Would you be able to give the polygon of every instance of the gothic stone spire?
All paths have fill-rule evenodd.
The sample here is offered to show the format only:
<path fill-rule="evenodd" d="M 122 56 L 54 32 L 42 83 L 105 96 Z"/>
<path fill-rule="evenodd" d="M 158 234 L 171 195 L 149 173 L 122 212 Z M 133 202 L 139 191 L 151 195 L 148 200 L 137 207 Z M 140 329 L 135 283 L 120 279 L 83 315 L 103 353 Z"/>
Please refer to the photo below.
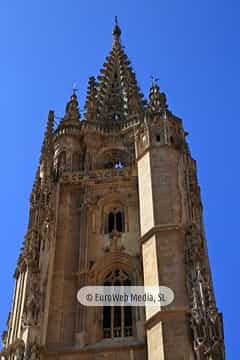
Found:
<path fill-rule="evenodd" d="M 102 75 L 98 77 L 99 83 L 97 87 L 97 102 L 98 112 L 97 116 L 99 120 L 104 121 L 126 120 L 132 116 L 142 114 L 144 110 L 144 104 L 143 97 L 138 86 L 135 74 L 130 65 L 130 61 L 124 51 L 120 40 L 121 30 L 116 20 L 116 22 L 113 32 L 113 44 L 112 49 L 104 64 L 102 69 L 100 71 Z M 88 108 L 90 105 L 89 100 L 88 98 L 87 104 Z"/>
<path fill-rule="evenodd" d="M 87 120 L 95 120 L 97 117 L 98 112 L 97 95 L 97 83 L 95 77 L 91 76 L 93 77 L 90 77 L 88 83 L 87 98 L 85 106 L 86 112 L 85 116 Z"/>

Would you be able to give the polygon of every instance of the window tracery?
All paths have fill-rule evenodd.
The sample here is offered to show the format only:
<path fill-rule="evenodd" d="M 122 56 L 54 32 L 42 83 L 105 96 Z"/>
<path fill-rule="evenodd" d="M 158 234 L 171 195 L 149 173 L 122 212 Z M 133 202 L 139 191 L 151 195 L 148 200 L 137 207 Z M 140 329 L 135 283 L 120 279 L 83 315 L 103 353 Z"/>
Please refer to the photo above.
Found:
<path fill-rule="evenodd" d="M 105 214 L 105 234 L 110 234 L 115 231 L 120 232 L 125 232 L 125 219 L 124 210 L 118 207 L 112 207 L 114 208 L 110 208 Z"/>
<path fill-rule="evenodd" d="M 103 306 L 103 338 L 110 338 L 127 337 L 132 336 L 132 306 Z M 104 286 L 131 286 L 131 281 L 128 275 L 124 270 L 120 269 L 115 269 L 106 276 L 104 280 Z"/>

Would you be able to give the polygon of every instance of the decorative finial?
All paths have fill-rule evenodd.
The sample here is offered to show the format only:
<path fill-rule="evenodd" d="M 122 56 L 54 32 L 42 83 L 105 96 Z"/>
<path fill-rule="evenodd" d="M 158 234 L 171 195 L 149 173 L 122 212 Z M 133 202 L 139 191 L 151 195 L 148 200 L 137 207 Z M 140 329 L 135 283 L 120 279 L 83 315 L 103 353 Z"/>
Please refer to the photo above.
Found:
<path fill-rule="evenodd" d="M 159 78 L 157 78 L 153 76 L 151 76 L 152 84 L 152 89 L 154 87 L 158 87 Z"/>
<path fill-rule="evenodd" d="M 119 41 L 121 34 L 121 30 L 118 24 L 118 19 L 116 15 L 115 18 L 115 26 L 112 33 L 116 42 L 120 42 Z"/>
<path fill-rule="evenodd" d="M 160 88 L 158 84 L 159 78 L 157 78 L 153 76 L 151 76 L 152 84 L 150 89 L 149 100 L 148 109 L 148 113 L 157 113 L 157 112 L 166 114 L 166 111 L 168 107 L 166 100 L 166 97 L 164 93 L 160 92 Z"/>
<path fill-rule="evenodd" d="M 88 83 L 87 100 L 85 106 L 85 108 L 87 111 L 85 115 L 87 119 L 88 120 L 92 120 L 96 119 L 97 115 L 97 110 L 98 106 L 97 101 L 97 83 L 95 79 L 95 77 L 91 76 L 89 79 Z"/>
<path fill-rule="evenodd" d="M 73 83 L 72 88 L 72 94 L 75 95 L 76 95 L 77 91 L 78 91 L 77 84 L 78 83 Z"/>
<path fill-rule="evenodd" d="M 80 118 L 80 113 L 78 107 L 78 102 L 76 92 L 79 90 L 76 88 L 76 84 L 73 85 L 72 94 L 70 100 L 67 104 L 65 112 L 66 112 L 65 117 L 65 119 L 74 119 L 79 120 Z"/>

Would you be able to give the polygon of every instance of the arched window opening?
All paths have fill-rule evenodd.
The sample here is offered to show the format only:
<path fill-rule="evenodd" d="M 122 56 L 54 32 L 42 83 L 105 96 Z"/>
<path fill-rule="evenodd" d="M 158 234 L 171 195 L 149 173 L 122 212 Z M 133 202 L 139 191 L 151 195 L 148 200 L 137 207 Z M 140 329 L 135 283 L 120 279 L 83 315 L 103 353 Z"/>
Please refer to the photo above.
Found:
<path fill-rule="evenodd" d="M 115 338 L 132 336 L 132 307 L 128 306 L 103 306 L 103 338 Z M 127 273 L 122 270 L 116 269 L 109 273 L 106 277 L 104 282 L 104 286 L 131 286 L 131 282 Z"/>
<path fill-rule="evenodd" d="M 119 232 L 123 232 L 123 212 L 120 212 L 120 211 L 116 213 L 116 230 Z"/>
<path fill-rule="evenodd" d="M 115 306 L 114 309 L 114 328 L 113 337 L 121 337 L 121 307 L 119 306 Z"/>
<path fill-rule="evenodd" d="M 113 116 L 113 120 L 118 120 L 120 116 L 116 113 L 114 113 Z"/>
<path fill-rule="evenodd" d="M 124 164 L 120 161 L 119 161 L 115 163 L 114 166 L 115 169 L 119 169 L 124 168 Z"/>
<path fill-rule="evenodd" d="M 161 139 L 159 134 L 157 135 L 156 136 L 156 141 L 159 142 L 160 142 Z"/>
<path fill-rule="evenodd" d="M 131 166 L 132 160 L 131 156 L 127 151 L 118 149 L 112 149 L 102 152 L 101 152 L 97 155 L 96 164 L 96 169 L 110 168 L 114 169 L 115 168 L 120 168 L 127 167 Z M 119 120 L 120 116 L 121 115 L 115 114 L 118 118 Z"/>
<path fill-rule="evenodd" d="M 111 169 L 121 169 L 125 167 L 124 163 L 120 161 L 112 162 L 114 161 L 105 163 L 104 168 Z"/>
<path fill-rule="evenodd" d="M 105 233 L 111 233 L 114 231 L 120 232 L 124 232 L 125 230 L 125 224 L 124 211 L 117 208 L 113 208 L 107 215 L 107 217 L 105 214 Z"/>
<path fill-rule="evenodd" d="M 111 307 L 109 306 L 104 306 L 103 309 L 103 324 L 104 334 L 104 338 L 110 338 L 111 336 Z"/>
<path fill-rule="evenodd" d="M 111 212 L 110 214 L 109 212 L 108 219 L 108 232 L 110 233 L 114 230 L 115 226 L 115 214 Z"/>
<path fill-rule="evenodd" d="M 125 321 L 124 334 L 125 337 L 130 336 L 132 336 L 132 310 L 130 306 L 125 306 L 124 309 L 124 317 Z"/>

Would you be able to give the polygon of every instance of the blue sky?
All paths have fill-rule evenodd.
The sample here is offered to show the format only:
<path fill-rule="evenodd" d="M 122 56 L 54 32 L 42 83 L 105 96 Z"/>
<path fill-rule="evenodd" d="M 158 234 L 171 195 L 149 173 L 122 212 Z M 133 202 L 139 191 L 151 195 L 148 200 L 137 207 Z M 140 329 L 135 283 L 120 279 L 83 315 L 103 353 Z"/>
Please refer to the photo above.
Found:
<path fill-rule="evenodd" d="M 166 92 L 170 109 L 183 119 L 193 157 L 197 160 L 199 178 L 204 206 L 204 217 L 215 290 L 219 309 L 224 313 L 224 319 L 227 359 L 234 360 L 240 357 L 240 345 L 238 331 L 240 316 L 238 311 L 239 287 L 239 237 L 237 225 L 239 221 L 239 129 L 239 67 L 240 61 L 239 30 L 240 3 L 236 0 L 206 0 L 198 1 L 182 0 L 130 0 L 100 1 L 60 0 L 10 1 L 2 0 L 0 4 L 0 45 L 1 49 L 0 68 L 1 90 L 0 98 L 1 120 L 1 206 L 0 316 L 0 330 L 4 329 L 12 298 L 13 286 L 12 276 L 21 244 L 26 230 L 28 214 L 28 201 L 38 161 L 48 110 L 53 108 L 57 116 L 62 116 L 71 92 L 72 84 L 78 83 L 80 108 L 83 109 L 88 77 L 97 74 L 111 48 L 114 16 L 118 15 L 122 31 L 122 41 L 135 69 L 142 91 L 148 96 L 151 75 L 159 77 L 161 89 Z"/>

